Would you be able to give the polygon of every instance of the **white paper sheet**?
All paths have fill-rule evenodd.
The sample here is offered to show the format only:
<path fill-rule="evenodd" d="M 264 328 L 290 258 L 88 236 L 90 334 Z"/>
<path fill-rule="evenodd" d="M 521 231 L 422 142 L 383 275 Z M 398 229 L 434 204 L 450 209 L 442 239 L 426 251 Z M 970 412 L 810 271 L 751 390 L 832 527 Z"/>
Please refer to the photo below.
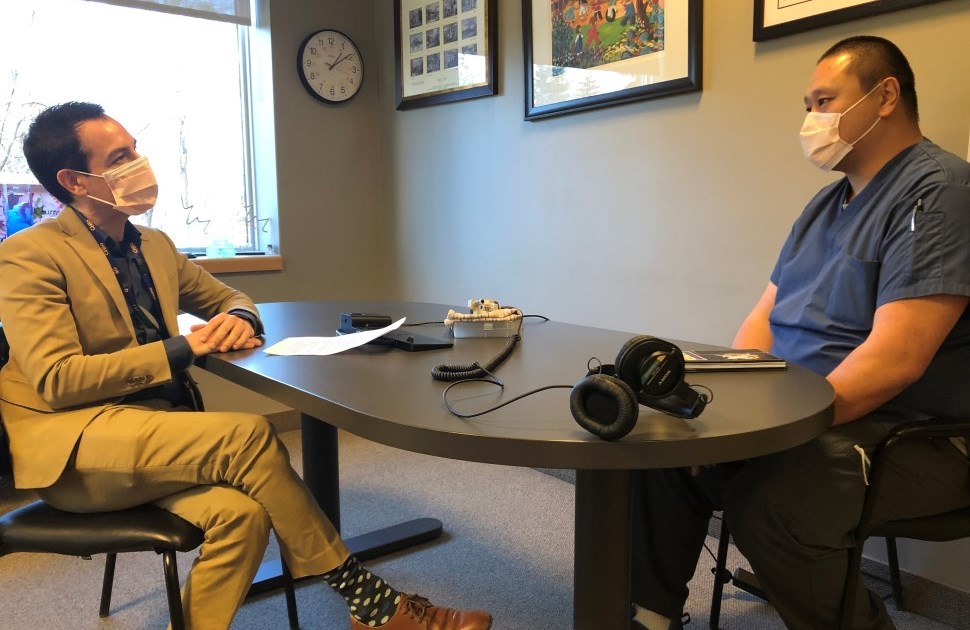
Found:
<path fill-rule="evenodd" d="M 321 356 L 334 354 L 360 346 L 398 328 L 405 322 L 406 318 L 402 318 L 388 326 L 380 329 L 330 337 L 293 337 L 287 338 L 265 349 L 266 354 L 286 356 L 297 355 L 314 355 Z"/>
<path fill-rule="evenodd" d="M 191 331 L 191 326 L 197 324 L 203 324 L 207 323 L 206 321 L 189 313 L 182 312 L 177 317 L 178 326 L 180 335 L 188 335 Z"/>

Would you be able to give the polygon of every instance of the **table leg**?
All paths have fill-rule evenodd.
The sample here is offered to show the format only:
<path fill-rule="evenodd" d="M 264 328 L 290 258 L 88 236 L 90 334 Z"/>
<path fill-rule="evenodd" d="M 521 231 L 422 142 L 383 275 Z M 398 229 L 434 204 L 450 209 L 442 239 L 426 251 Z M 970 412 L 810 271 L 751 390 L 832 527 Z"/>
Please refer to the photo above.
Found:
<path fill-rule="evenodd" d="M 631 476 L 629 470 L 577 470 L 575 493 L 574 609 L 574 630 L 630 630 Z"/>
<path fill-rule="evenodd" d="M 334 426 L 301 413 L 301 428 L 303 479 L 320 506 L 330 519 L 335 528 L 339 531 L 341 527 L 339 494 L 338 433 Z"/>
<path fill-rule="evenodd" d="M 338 433 L 335 427 L 301 413 L 303 478 L 311 492 L 339 532 L 340 526 Z M 408 548 L 437 538 L 442 533 L 442 522 L 432 518 L 418 518 L 343 540 L 350 552 L 363 562 L 383 555 Z M 261 566 L 247 595 L 248 597 L 283 587 L 281 563 L 277 561 L 268 561 Z"/>

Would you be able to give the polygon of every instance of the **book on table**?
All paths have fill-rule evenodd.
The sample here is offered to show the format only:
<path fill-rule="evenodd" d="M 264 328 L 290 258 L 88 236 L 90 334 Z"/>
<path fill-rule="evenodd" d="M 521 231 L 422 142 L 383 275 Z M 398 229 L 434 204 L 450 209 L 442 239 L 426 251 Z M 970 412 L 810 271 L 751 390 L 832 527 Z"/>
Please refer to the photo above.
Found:
<path fill-rule="evenodd" d="M 685 362 L 685 368 L 687 372 L 702 371 L 760 369 L 783 369 L 787 366 L 785 361 L 766 352 L 754 349 L 725 349 L 723 350 L 684 350 L 683 355 Z"/>

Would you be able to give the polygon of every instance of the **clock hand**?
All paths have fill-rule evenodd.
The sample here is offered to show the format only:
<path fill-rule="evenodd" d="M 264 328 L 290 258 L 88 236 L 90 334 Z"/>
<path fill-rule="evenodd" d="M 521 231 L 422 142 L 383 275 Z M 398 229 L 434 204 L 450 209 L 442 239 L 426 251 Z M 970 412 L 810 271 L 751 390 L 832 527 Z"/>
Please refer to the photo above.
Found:
<path fill-rule="evenodd" d="M 327 67 L 331 70 L 345 59 L 351 56 L 349 52 L 346 57 L 341 57 L 339 52 L 336 59 L 333 63 L 328 63 L 324 62 Z"/>
<path fill-rule="evenodd" d="M 344 56 L 337 59 L 330 67 L 331 70 L 337 65 L 343 61 L 350 58 L 352 56 L 350 52 Z"/>

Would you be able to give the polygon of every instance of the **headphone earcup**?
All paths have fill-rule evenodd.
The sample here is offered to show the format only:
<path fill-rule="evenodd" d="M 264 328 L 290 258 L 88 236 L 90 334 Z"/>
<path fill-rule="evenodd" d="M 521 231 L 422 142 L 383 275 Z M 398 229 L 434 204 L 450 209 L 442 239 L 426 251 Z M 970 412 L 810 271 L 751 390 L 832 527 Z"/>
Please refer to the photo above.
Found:
<path fill-rule="evenodd" d="M 657 338 L 647 335 L 638 335 L 631 338 L 624 343 L 618 351 L 615 362 L 615 373 L 619 374 L 621 371 L 634 357 L 638 359 L 642 357 L 642 353 L 638 351 L 641 347 L 659 340 Z"/>
<path fill-rule="evenodd" d="M 605 440 L 613 440 L 621 438 L 629 433 L 637 422 L 639 404 L 632 388 L 626 383 L 614 377 L 603 374 L 593 374 L 585 377 L 572 388 L 570 399 L 570 410 L 577 423 L 591 433 Z"/>
<path fill-rule="evenodd" d="M 615 377 L 632 388 L 638 403 L 683 418 L 695 418 L 703 411 L 708 399 L 690 387 L 683 379 L 686 371 L 682 352 L 675 344 L 652 336 L 638 335 L 629 340 L 619 349 L 614 368 Z"/>
<path fill-rule="evenodd" d="M 683 355 L 676 345 L 660 338 L 646 335 L 638 335 L 628 340 L 619 350 L 615 363 L 615 376 L 630 386 L 637 394 L 640 403 L 649 405 L 650 401 L 667 395 L 676 390 L 683 380 L 685 369 Z"/>

